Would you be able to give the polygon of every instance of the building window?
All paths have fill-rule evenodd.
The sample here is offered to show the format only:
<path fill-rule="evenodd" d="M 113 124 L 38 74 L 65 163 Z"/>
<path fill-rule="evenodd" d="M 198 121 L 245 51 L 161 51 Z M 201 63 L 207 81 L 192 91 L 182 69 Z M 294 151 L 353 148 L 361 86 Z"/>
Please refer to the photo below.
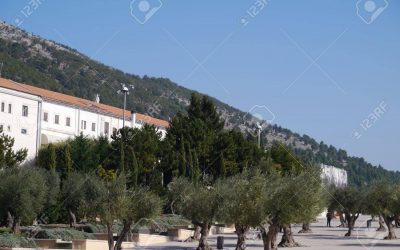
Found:
<path fill-rule="evenodd" d="M 55 121 L 54 119 L 55 123 L 55 124 L 59 124 L 59 115 L 55 115 Z"/>
<path fill-rule="evenodd" d="M 5 110 L 5 104 L 3 101 L 1 104 L 1 112 L 4 112 Z"/>
<path fill-rule="evenodd" d="M 12 109 L 12 104 L 9 104 L 8 107 L 8 113 L 10 113 L 11 115 Z"/>
<path fill-rule="evenodd" d="M 104 125 L 104 134 L 107 135 L 109 134 L 109 122 L 105 122 Z"/>
<path fill-rule="evenodd" d="M 46 122 L 48 122 L 48 113 L 46 112 L 44 112 L 43 116 L 43 120 Z"/>
<path fill-rule="evenodd" d="M 21 130 L 21 134 L 27 134 L 27 129 L 22 128 Z"/>
<path fill-rule="evenodd" d="M 10 132 L 11 132 L 11 126 L 9 124 L 7 127 L 7 131 Z"/>
<path fill-rule="evenodd" d="M 28 115 L 28 106 L 24 105 L 22 107 L 22 116 L 27 117 Z"/>
<path fill-rule="evenodd" d="M 3 124 L 0 124 L 0 132 L 3 132 L 4 126 Z"/>
<path fill-rule="evenodd" d="M 70 117 L 66 117 L 66 126 L 70 127 L 71 125 L 71 121 Z"/>
<path fill-rule="evenodd" d="M 81 123 L 81 129 L 86 130 L 86 121 L 82 120 Z"/>
<path fill-rule="evenodd" d="M 92 131 L 95 132 L 96 130 L 96 123 L 92 123 Z"/>

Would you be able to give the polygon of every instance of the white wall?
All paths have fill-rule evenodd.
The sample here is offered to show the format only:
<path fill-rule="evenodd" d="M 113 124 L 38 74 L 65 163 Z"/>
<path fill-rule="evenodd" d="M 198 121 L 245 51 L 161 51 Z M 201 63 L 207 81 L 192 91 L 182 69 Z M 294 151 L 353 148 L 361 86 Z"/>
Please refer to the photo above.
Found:
<path fill-rule="evenodd" d="M 39 110 L 41 103 L 41 99 L 36 96 L 16 91 L 0 88 L 0 123 L 3 127 L 4 133 L 11 136 L 15 139 L 14 150 L 22 149 L 24 148 L 28 149 L 28 160 L 32 159 L 36 156 L 37 150 L 37 146 L 39 142 L 38 129 Z M 28 107 L 28 116 L 22 116 L 22 106 L 24 105 Z M 4 112 L 1 111 L 1 106 L 4 102 Z M 26 134 L 22 134 L 22 129 L 26 129 Z M 8 109 L 10 103 L 11 105 L 11 114 Z"/>
<path fill-rule="evenodd" d="M 114 129 L 118 129 L 122 128 L 123 120 L 115 117 L 92 112 L 75 107 L 64 105 L 66 104 L 44 101 L 42 112 L 42 139 L 43 137 L 42 144 L 59 142 L 80 134 L 81 133 L 86 136 L 93 138 L 95 138 L 106 134 L 105 129 L 105 123 L 109 123 L 108 135 L 110 139 Z M 59 115 L 59 124 L 55 124 L 55 116 Z M 70 126 L 66 126 L 66 120 L 68 116 L 70 119 Z M 125 121 L 126 126 L 132 126 L 132 121 Z M 44 121 L 44 113 L 47 113 L 48 121 Z M 94 130 L 93 132 L 92 125 L 94 123 Z M 84 126 L 84 122 L 86 123 L 86 127 Z"/>
<path fill-rule="evenodd" d="M 15 144 L 14 149 L 28 148 L 28 160 L 33 159 L 41 145 L 60 142 L 78 135 L 82 133 L 86 136 L 95 138 L 105 134 L 105 122 L 109 123 L 108 137 L 110 138 L 114 129 L 118 129 L 122 128 L 123 120 L 115 117 L 96 113 L 53 101 L 42 100 L 40 97 L 16 91 L 0 88 L 0 123 L 3 127 L 4 132 L 15 139 Z M 134 114 L 131 122 L 126 120 L 125 125 L 130 127 L 141 128 L 142 124 L 136 121 Z M 22 105 L 28 106 L 28 117 L 22 116 Z M 165 129 L 159 129 L 164 139 L 166 133 Z M 55 117 L 57 114 L 59 118 L 59 123 L 55 124 Z M 11 113 L 8 113 L 8 105 L 11 104 L 12 108 Z M 27 134 L 21 134 L 21 129 L 26 129 Z M 1 103 L 4 103 L 4 112 L 1 112 Z M 67 126 L 66 118 L 70 118 L 70 125 Z M 82 127 L 82 121 L 86 121 L 86 128 Z M 92 131 L 92 123 L 95 123 L 95 131 Z M 47 122 L 45 120 L 45 113 L 47 113 Z"/>
<path fill-rule="evenodd" d="M 41 120 L 42 134 L 42 139 L 41 143 L 44 144 L 53 143 L 65 140 L 70 137 L 73 137 L 76 133 L 76 124 L 77 122 L 76 117 L 76 113 L 75 109 L 64 105 L 54 104 L 43 100 Z M 59 124 L 55 124 L 55 117 L 57 114 L 59 117 Z M 70 119 L 70 126 L 66 126 L 66 120 L 68 116 Z M 47 121 L 45 121 L 45 113 L 47 113 Z"/>

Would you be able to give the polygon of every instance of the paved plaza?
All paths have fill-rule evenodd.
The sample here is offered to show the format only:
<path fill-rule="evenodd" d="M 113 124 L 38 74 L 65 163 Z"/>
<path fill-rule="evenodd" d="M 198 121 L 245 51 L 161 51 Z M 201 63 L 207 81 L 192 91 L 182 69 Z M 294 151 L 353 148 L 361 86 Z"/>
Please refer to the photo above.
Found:
<path fill-rule="evenodd" d="M 340 249 L 359 250 L 381 250 L 385 249 L 389 250 L 400 249 L 400 240 L 387 241 L 383 239 L 386 233 L 377 233 L 376 229 L 378 226 L 377 220 L 372 223 L 372 229 L 368 230 L 366 227 L 366 221 L 371 218 L 368 216 L 360 216 L 352 237 L 344 237 L 347 230 L 346 229 L 335 227 L 340 224 L 338 219 L 333 220 L 332 227 L 330 228 L 325 227 L 325 220 L 321 219 L 311 225 L 313 233 L 307 234 L 298 234 L 297 232 L 301 229 L 301 225 L 295 225 L 293 229 L 296 241 L 303 246 L 294 249 L 320 250 L 336 250 Z M 195 249 L 197 243 L 189 243 L 171 242 L 167 244 L 148 246 L 141 249 L 156 250 L 180 250 Z M 225 240 L 225 249 L 235 249 L 236 236 L 233 234 L 224 234 Z M 248 250 L 259 250 L 263 249 L 261 240 L 248 240 Z M 214 249 L 216 249 L 216 243 L 217 235 L 209 237 L 209 242 Z M 396 229 L 397 236 L 400 236 L 400 230 Z M 281 235 L 277 238 L 280 239 Z"/>

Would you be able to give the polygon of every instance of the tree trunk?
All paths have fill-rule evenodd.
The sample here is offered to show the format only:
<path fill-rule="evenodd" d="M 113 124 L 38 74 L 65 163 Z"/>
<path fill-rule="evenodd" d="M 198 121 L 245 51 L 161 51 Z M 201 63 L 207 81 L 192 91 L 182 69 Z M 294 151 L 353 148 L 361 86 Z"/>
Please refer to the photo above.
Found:
<path fill-rule="evenodd" d="M 250 227 L 247 225 L 245 225 L 235 224 L 235 228 L 238 239 L 237 240 L 237 244 L 235 250 L 245 250 L 246 248 L 246 236 Z"/>
<path fill-rule="evenodd" d="M 300 245 L 299 243 L 295 242 L 291 228 L 291 225 L 287 225 L 283 227 L 283 233 L 281 241 L 278 246 L 281 247 L 299 247 Z"/>
<path fill-rule="evenodd" d="M 298 233 L 300 234 L 305 233 L 312 233 L 312 231 L 310 227 L 310 224 L 308 223 L 303 223 L 302 228 Z"/>
<path fill-rule="evenodd" d="M 395 221 L 395 225 L 398 229 L 400 226 L 400 215 L 397 215 Z"/>
<path fill-rule="evenodd" d="M 197 225 L 195 225 L 195 229 L 193 237 L 193 240 L 198 241 L 200 240 L 201 234 L 201 227 Z"/>
<path fill-rule="evenodd" d="M 107 225 L 108 241 L 109 250 L 113 250 L 114 246 L 114 241 L 112 229 L 112 225 L 108 223 Z"/>
<path fill-rule="evenodd" d="M 201 228 L 200 226 L 193 222 L 192 222 L 194 225 L 195 231 L 194 229 L 193 235 L 186 239 L 184 242 L 190 242 L 199 241 L 201 236 Z"/>
<path fill-rule="evenodd" d="M 386 231 L 386 229 L 384 225 L 385 223 L 382 217 L 383 216 L 379 216 L 379 229 L 378 227 L 377 231 L 384 232 Z"/>
<path fill-rule="evenodd" d="M 268 232 L 265 227 L 262 226 L 261 229 L 261 233 L 263 242 L 264 250 L 276 250 L 277 248 L 276 240 L 278 232 L 279 232 L 279 226 L 277 225 L 270 225 L 268 228 Z"/>
<path fill-rule="evenodd" d="M 353 225 L 353 220 L 351 216 L 346 216 L 347 218 L 348 231 L 345 235 L 346 237 L 350 237 L 352 233 Z"/>
<path fill-rule="evenodd" d="M 339 213 L 339 216 L 341 225 L 340 223 L 339 227 L 343 227 L 343 228 L 347 227 L 347 225 L 346 221 L 342 212 Z"/>
<path fill-rule="evenodd" d="M 348 231 L 345 236 L 348 237 L 350 237 L 352 234 L 352 232 L 354 228 L 355 223 L 359 216 L 359 214 L 355 214 L 351 215 L 352 214 L 346 214 L 346 219 L 348 226 Z"/>
<path fill-rule="evenodd" d="M 388 230 L 388 236 L 387 236 L 383 239 L 388 240 L 392 240 L 397 239 L 394 229 L 394 227 L 392 223 L 393 223 L 394 219 L 393 217 L 388 217 L 384 216 L 384 220 L 387 226 Z"/>
<path fill-rule="evenodd" d="M 212 250 L 208 243 L 208 237 L 211 226 L 209 223 L 203 223 L 201 226 L 201 236 L 199 242 L 199 246 L 198 244 L 197 250 Z"/>
<path fill-rule="evenodd" d="M 14 218 L 11 213 L 11 212 L 8 211 L 7 214 L 7 226 L 11 231 L 14 223 Z"/>
<path fill-rule="evenodd" d="M 132 223 L 132 221 L 124 221 L 123 226 L 123 228 L 121 232 L 115 245 L 114 250 L 121 250 L 122 248 L 122 244 L 126 237 L 126 236 L 130 230 Z"/>
<path fill-rule="evenodd" d="M 20 229 L 21 219 L 17 217 L 14 217 L 13 224 L 11 229 L 14 234 L 18 234 L 20 233 Z"/>
<path fill-rule="evenodd" d="M 261 236 L 261 237 L 263 241 L 264 250 L 269 250 L 269 248 L 267 248 L 268 244 L 269 244 L 268 239 L 267 231 L 265 227 L 266 226 L 260 226 Z"/>
<path fill-rule="evenodd" d="M 68 209 L 69 216 L 70 226 L 71 227 L 76 227 L 77 222 L 76 221 L 76 217 L 74 212 L 70 209 Z"/>

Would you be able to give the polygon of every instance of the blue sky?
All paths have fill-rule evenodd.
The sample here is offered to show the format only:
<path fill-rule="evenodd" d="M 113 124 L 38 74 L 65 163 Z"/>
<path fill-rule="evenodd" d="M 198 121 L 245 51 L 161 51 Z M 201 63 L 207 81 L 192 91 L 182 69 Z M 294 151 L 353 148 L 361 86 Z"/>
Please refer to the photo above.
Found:
<path fill-rule="evenodd" d="M 42 0 L 34 10 L 31 0 L 0 1 L 0 19 L 13 24 L 19 19 L 21 28 L 39 35 L 68 45 L 101 62 L 134 74 L 167 77 L 181 85 L 213 96 L 244 111 L 252 110 L 256 106 L 265 106 L 275 115 L 273 122 L 297 132 L 345 149 L 352 155 L 361 156 L 375 164 L 382 164 L 385 168 L 400 170 L 397 158 L 399 147 L 400 97 L 400 2 L 393 0 L 360 1 L 357 15 L 357 1 L 345 0 L 336 1 L 320 0 L 297 1 L 281 0 L 206 1 L 150 0 L 146 3 L 142 1 L 94 1 L 62 0 L 56 1 Z M 31 11 L 25 11 L 31 3 Z"/>

